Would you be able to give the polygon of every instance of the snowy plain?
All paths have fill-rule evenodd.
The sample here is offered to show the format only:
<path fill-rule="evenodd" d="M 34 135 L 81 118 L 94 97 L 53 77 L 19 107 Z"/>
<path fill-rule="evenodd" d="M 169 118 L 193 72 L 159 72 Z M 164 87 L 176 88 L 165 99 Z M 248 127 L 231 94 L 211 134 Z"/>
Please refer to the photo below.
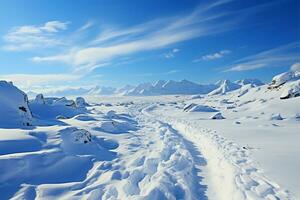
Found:
<path fill-rule="evenodd" d="M 295 78 L 295 74 L 288 78 L 283 74 L 270 85 L 240 84 L 223 81 L 210 88 L 209 94 L 189 95 L 130 96 L 108 96 L 86 95 L 82 98 L 71 97 L 65 98 L 49 98 L 39 95 L 34 99 L 28 100 L 26 94 L 21 91 L 10 83 L 2 81 L 0 85 L 1 98 L 0 149 L 0 189 L 1 199 L 147 199 L 204 199 L 229 200 L 258 199 L 300 199 L 300 143 L 300 113 L 299 80 Z M 157 86 L 147 91 L 157 91 Z"/>

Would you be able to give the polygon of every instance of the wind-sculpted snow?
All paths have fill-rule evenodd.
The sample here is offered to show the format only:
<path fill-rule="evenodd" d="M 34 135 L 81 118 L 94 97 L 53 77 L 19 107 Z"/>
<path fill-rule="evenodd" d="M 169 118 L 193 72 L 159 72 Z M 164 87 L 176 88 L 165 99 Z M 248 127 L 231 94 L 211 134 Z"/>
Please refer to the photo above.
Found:
<path fill-rule="evenodd" d="M 93 129 L 96 130 L 114 134 L 119 134 L 137 130 L 137 122 L 130 117 L 132 116 L 122 114 L 118 114 L 114 111 L 110 110 L 112 111 L 107 112 L 106 115 L 106 119 L 102 120 L 97 127 Z"/>
<path fill-rule="evenodd" d="M 42 94 L 39 94 L 35 99 L 29 103 L 29 106 L 32 112 L 34 117 L 40 120 L 41 121 L 37 121 L 37 125 L 39 125 L 39 123 L 42 123 L 43 119 L 49 120 L 64 119 L 71 118 L 75 116 L 75 115 L 82 114 L 87 112 L 86 106 L 88 106 L 88 105 L 85 101 L 85 99 L 81 97 L 76 97 L 76 101 L 72 100 L 70 100 L 64 97 L 60 98 L 44 98 Z M 47 122 L 44 122 L 45 123 L 47 124 Z"/>
<path fill-rule="evenodd" d="M 212 176 L 209 182 L 209 196 L 215 199 L 235 199 L 239 200 L 246 199 L 292 199 L 291 195 L 286 190 L 282 189 L 275 183 L 264 176 L 261 170 L 257 168 L 251 157 L 249 152 L 246 147 L 241 147 L 235 143 L 227 140 L 216 133 L 216 132 L 209 129 L 203 128 L 192 122 L 187 121 L 168 116 L 158 116 L 148 113 L 148 116 L 168 122 L 181 133 L 183 137 L 187 138 L 189 141 L 193 141 L 195 146 L 202 152 L 207 161 L 207 166 Z M 145 111 L 150 112 L 147 108 Z"/>
<path fill-rule="evenodd" d="M 0 81 L 0 128 L 15 128 L 24 127 L 32 125 L 32 115 L 30 110 L 28 106 L 28 100 L 27 96 L 24 92 L 20 90 L 11 83 L 4 81 Z"/>
<path fill-rule="evenodd" d="M 286 83 L 288 84 L 284 85 L 282 89 L 283 91 L 280 97 L 282 99 L 286 99 L 294 97 L 296 97 L 300 96 L 300 80 L 295 81 L 290 83 Z"/>
<path fill-rule="evenodd" d="M 190 105 L 186 105 L 183 110 L 187 112 L 217 112 L 219 111 L 211 107 L 205 105 L 189 104 Z"/>
<path fill-rule="evenodd" d="M 270 89 L 275 88 L 277 88 L 281 86 L 282 85 L 283 85 L 288 82 L 298 80 L 300 79 L 300 72 L 298 71 L 289 71 L 282 73 L 278 75 L 274 76 L 269 86 Z"/>
<path fill-rule="evenodd" d="M 292 200 L 300 197 L 299 170 L 299 139 L 300 99 L 293 91 L 288 98 L 281 99 L 284 88 L 288 88 L 298 80 L 291 79 L 279 87 L 270 89 L 267 85 L 254 86 L 254 81 L 240 81 L 241 87 L 218 95 L 199 94 L 195 96 L 180 95 L 136 97 L 125 96 L 103 97 L 96 96 L 76 99 L 38 96 L 29 103 L 28 110 L 32 111 L 32 125 L 27 129 L 20 125 L 13 127 L 0 127 L 0 199 L 96 199 L 111 200 L 115 199 L 138 200 L 173 200 L 177 199 L 192 200 L 196 199 L 239 200 Z M 20 102 L 26 105 L 26 96 L 13 86 L 5 82 L 4 86 L 10 88 L 7 97 L 6 107 L 17 109 L 16 105 L 11 103 L 14 96 L 25 98 Z M 160 81 L 151 86 L 157 88 L 164 87 L 168 82 Z M 5 117 L 11 117 L 8 113 Z"/>

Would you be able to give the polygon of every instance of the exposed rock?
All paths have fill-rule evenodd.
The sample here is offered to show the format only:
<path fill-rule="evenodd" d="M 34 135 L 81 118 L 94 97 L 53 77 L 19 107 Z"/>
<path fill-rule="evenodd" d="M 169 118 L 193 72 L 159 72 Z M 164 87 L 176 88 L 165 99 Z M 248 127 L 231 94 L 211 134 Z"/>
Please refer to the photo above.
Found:
<path fill-rule="evenodd" d="M 271 116 L 271 120 L 283 120 L 282 116 L 278 113 L 279 114 L 274 114 Z"/>
<path fill-rule="evenodd" d="M 72 134 L 74 135 L 74 141 L 77 143 L 84 143 L 84 144 L 92 142 L 92 136 L 90 132 L 84 129 L 79 129 L 75 130 Z"/>
<path fill-rule="evenodd" d="M 225 119 L 220 112 L 219 112 L 215 114 L 210 117 L 210 119 Z"/>
<path fill-rule="evenodd" d="M 55 118 L 58 119 L 68 119 L 68 118 L 62 115 L 59 115 Z"/>
<path fill-rule="evenodd" d="M 76 100 L 76 107 L 81 108 L 85 108 L 87 105 L 88 107 L 88 105 L 83 97 L 77 97 Z"/>
<path fill-rule="evenodd" d="M 39 94 L 37 95 L 36 96 L 36 97 L 34 101 L 35 103 L 40 104 L 45 104 L 45 100 L 43 94 Z"/>
<path fill-rule="evenodd" d="M 189 112 L 217 112 L 219 111 L 209 106 L 203 105 L 191 104 L 185 108 L 184 111 Z"/>

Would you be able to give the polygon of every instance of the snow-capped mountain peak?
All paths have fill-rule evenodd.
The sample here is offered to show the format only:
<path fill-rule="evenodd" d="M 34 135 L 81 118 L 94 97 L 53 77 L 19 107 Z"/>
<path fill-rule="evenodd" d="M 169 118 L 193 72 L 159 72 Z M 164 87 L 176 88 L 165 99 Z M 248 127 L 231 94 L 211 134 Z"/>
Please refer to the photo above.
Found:
<path fill-rule="evenodd" d="M 241 88 L 241 85 L 234 83 L 230 82 L 232 81 L 226 80 L 222 80 L 224 81 L 220 81 L 216 83 L 217 87 L 218 85 L 219 87 L 209 93 L 208 95 L 211 95 L 224 94 L 231 91 Z"/>

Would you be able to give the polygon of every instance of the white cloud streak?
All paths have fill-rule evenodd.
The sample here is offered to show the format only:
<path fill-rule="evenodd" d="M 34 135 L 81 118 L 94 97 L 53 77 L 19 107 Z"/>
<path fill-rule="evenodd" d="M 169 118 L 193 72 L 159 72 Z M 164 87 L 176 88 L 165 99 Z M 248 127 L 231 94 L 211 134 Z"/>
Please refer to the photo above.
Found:
<path fill-rule="evenodd" d="M 288 66 L 296 62 L 300 62 L 300 42 L 294 42 L 264 51 L 254 55 L 248 56 L 244 58 L 238 60 L 233 64 L 229 66 L 227 66 L 225 72 L 240 71 L 245 71 L 258 69 L 260 68 L 271 67 Z"/>
<path fill-rule="evenodd" d="M 45 62 L 54 61 L 67 63 L 75 68 L 79 68 L 82 66 L 91 66 L 91 69 L 100 64 L 111 62 L 116 59 L 136 53 L 164 48 L 184 41 L 207 36 L 230 30 L 236 27 L 243 17 L 250 15 L 248 14 L 254 11 L 252 7 L 248 12 L 247 9 L 243 9 L 243 12 L 235 11 L 215 11 L 214 9 L 231 1 L 226 0 L 219 0 L 205 6 L 199 7 L 193 12 L 184 16 L 178 16 L 154 20 L 141 24 L 121 29 L 111 28 L 104 29 L 98 37 L 88 42 L 86 46 L 72 48 L 69 52 L 56 55 L 43 57 L 39 56 L 34 57 L 32 61 Z M 214 55 L 214 57 L 219 57 L 226 53 L 221 52 L 222 55 Z M 239 17 L 235 17 L 238 13 Z"/>
<path fill-rule="evenodd" d="M 3 38 L 5 45 L 1 49 L 8 51 L 17 51 L 34 50 L 38 48 L 43 48 L 56 46 L 66 44 L 57 37 L 58 33 L 67 29 L 68 22 L 53 21 L 49 21 L 42 25 L 37 26 L 35 25 L 30 25 L 15 27 L 10 30 Z"/>
<path fill-rule="evenodd" d="M 205 60 L 203 61 L 207 61 L 219 59 L 223 57 L 227 54 L 231 53 L 231 51 L 229 50 L 222 50 L 220 51 L 212 54 L 208 54 L 203 56 L 199 59 L 196 59 L 192 62 L 199 62 Z"/>
<path fill-rule="evenodd" d="M 8 75 L 0 75 L 0 80 L 12 81 L 14 84 L 19 86 L 23 89 L 26 89 L 37 85 L 52 84 L 65 83 L 69 81 L 75 81 L 80 79 L 81 77 L 80 75 L 66 74 L 10 74 Z"/>
<path fill-rule="evenodd" d="M 290 70 L 293 71 L 300 71 L 300 62 L 296 63 L 295 63 L 291 66 Z"/>
<path fill-rule="evenodd" d="M 162 55 L 167 59 L 174 58 L 176 53 L 178 53 L 180 50 L 176 48 L 175 48 L 170 51 Z"/>

